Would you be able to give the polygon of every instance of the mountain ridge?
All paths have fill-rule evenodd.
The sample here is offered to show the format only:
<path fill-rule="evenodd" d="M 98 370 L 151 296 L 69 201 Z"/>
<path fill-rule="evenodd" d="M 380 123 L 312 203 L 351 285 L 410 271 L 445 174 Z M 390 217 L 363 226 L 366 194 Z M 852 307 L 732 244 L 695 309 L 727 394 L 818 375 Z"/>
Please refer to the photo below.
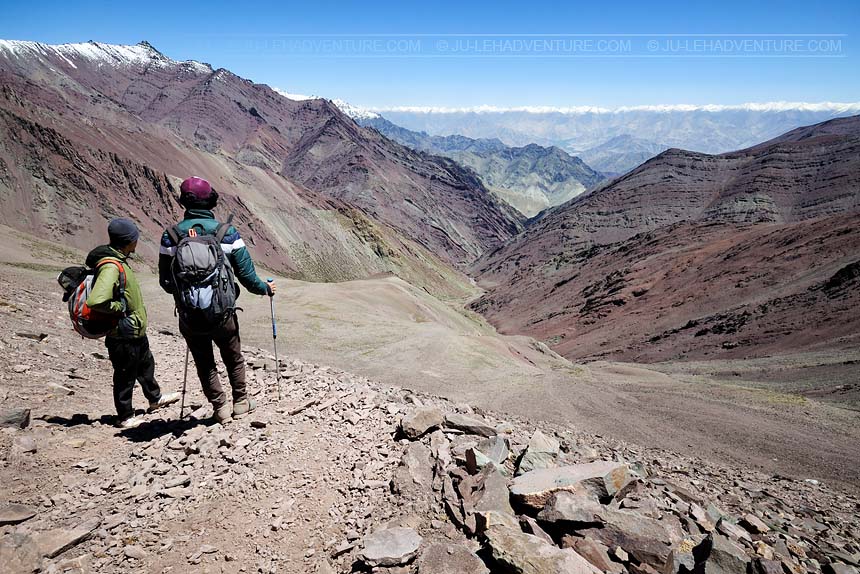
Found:
<path fill-rule="evenodd" d="M 812 341 L 798 337 L 773 340 L 762 336 L 763 330 L 779 330 L 779 324 L 806 324 L 814 316 L 820 326 L 837 316 L 854 295 L 818 296 L 839 269 L 852 263 L 850 247 L 857 242 L 856 224 L 860 215 L 860 117 L 851 117 L 800 129 L 747 149 L 714 156 L 670 148 L 614 181 L 547 212 L 504 246 L 486 255 L 471 268 L 488 292 L 472 305 L 503 332 L 528 334 L 548 342 L 567 359 L 605 357 L 646 362 L 689 356 L 746 356 L 802 349 Z M 741 309 L 744 305 L 782 307 L 776 300 L 791 297 L 799 301 L 807 291 L 809 295 L 796 320 L 786 311 L 777 322 L 758 327 Z M 722 320 L 743 315 L 732 332 L 747 333 L 744 345 L 725 335 L 725 328 L 705 330 L 693 341 L 685 339 L 684 328 L 723 314 Z M 856 327 L 850 320 L 821 341 L 840 347 Z M 713 244 L 727 252 L 750 253 L 747 265 L 735 269 L 730 259 L 721 260 Z M 672 283 L 672 278 L 700 259 L 710 263 L 681 283 Z M 774 233 L 773 241 L 761 239 L 765 229 Z M 833 237 L 828 225 L 838 226 L 842 233 Z M 794 286 L 787 292 L 777 293 L 777 287 Z"/>
<path fill-rule="evenodd" d="M 82 244 L 101 232 L 74 237 L 83 228 L 102 229 L 99 223 L 115 213 L 110 195 L 116 184 L 140 187 L 141 195 L 175 217 L 177 208 L 170 197 L 161 197 L 152 185 L 98 179 L 98 172 L 109 169 L 110 153 L 146 167 L 173 185 L 191 173 L 207 176 L 230 205 L 237 200 L 266 220 L 236 219 L 266 236 L 268 248 L 258 255 L 264 264 L 317 279 L 355 278 L 381 272 L 398 272 L 435 290 L 462 292 L 469 282 L 456 271 L 444 268 L 462 266 L 520 229 L 520 217 L 494 199 L 479 183 L 434 157 L 421 155 L 361 128 L 331 104 L 318 100 L 295 102 L 228 71 L 192 61 L 175 62 L 148 45 L 121 46 L 93 43 L 49 46 L 38 43 L 0 42 L 0 75 L 3 79 L 0 105 L 6 112 L 7 129 L 17 129 L 13 115 L 35 124 L 37 133 L 47 126 L 70 147 L 80 145 L 95 150 L 87 170 L 31 163 L 29 171 L 7 172 L 0 184 L 6 187 L 4 223 L 38 225 L 39 212 L 51 219 L 51 202 L 64 200 L 56 189 L 96 189 L 100 195 L 87 194 L 88 210 L 73 234 L 54 231 L 55 238 Z M 2 157 L 13 166 L 17 156 L 29 153 L 19 140 L 8 139 Z M 150 220 L 147 212 L 139 213 L 146 232 L 155 234 L 163 221 Z M 374 194 L 385 189 L 399 199 L 393 202 L 374 201 Z M 352 168 L 339 173 L 325 164 L 335 157 Z M 47 201 L 32 209 L 27 202 L 41 194 Z M 151 256 L 158 246 L 142 244 L 142 254 Z M 47 183 L 39 174 L 47 168 L 53 173 Z M 415 207 L 409 211 L 396 208 L 411 201 Z M 314 155 L 328 145 L 332 154 Z"/>
<path fill-rule="evenodd" d="M 560 204 L 584 192 L 604 179 L 603 175 L 593 169 L 579 158 L 572 156 L 556 146 L 544 147 L 533 143 L 518 147 L 507 146 L 498 139 L 475 139 L 459 135 L 433 136 L 403 128 L 378 115 L 374 117 L 358 117 L 357 121 L 363 126 L 372 128 L 384 135 L 414 149 L 448 157 L 475 171 L 486 186 L 500 198 L 514 207 L 526 217 L 533 217 L 543 210 Z"/>

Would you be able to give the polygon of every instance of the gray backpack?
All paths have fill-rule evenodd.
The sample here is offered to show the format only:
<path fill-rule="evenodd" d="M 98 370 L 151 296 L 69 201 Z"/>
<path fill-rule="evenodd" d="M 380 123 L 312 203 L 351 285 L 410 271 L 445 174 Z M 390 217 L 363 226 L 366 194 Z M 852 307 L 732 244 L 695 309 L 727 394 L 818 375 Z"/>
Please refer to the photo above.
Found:
<path fill-rule="evenodd" d="M 174 297 L 180 321 L 194 333 L 209 334 L 223 326 L 235 313 L 237 292 L 232 268 L 225 255 L 220 243 L 231 225 L 232 214 L 226 222 L 220 223 L 213 235 L 199 235 L 193 227 L 184 236 L 177 226 L 168 229 L 167 233 L 177 246 L 171 268 L 174 285 Z"/>

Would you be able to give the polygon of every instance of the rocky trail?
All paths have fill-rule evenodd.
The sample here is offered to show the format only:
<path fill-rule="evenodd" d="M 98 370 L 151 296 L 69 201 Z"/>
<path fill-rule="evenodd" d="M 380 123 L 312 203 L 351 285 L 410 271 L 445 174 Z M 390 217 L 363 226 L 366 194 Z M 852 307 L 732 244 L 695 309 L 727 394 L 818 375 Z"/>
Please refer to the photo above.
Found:
<path fill-rule="evenodd" d="M 212 422 L 192 369 L 187 387 L 191 416 L 179 422 L 177 408 L 148 414 L 141 428 L 120 432 L 111 421 L 110 366 L 100 342 L 78 340 L 68 327 L 58 304 L 14 280 L 0 280 L 0 485 L 0 564 L 3 572 L 405 572 L 434 573 L 485 572 L 667 573 L 684 572 L 854 574 L 860 559 L 860 499 L 813 480 L 797 480 L 719 465 L 657 449 L 647 449 L 556 425 L 483 410 L 290 358 L 281 363 L 282 400 L 278 400 L 273 358 L 267 350 L 248 348 L 249 384 L 261 406 L 251 414 L 222 426 Z M 150 330 L 160 384 L 167 391 L 180 390 L 185 347 L 172 326 L 155 324 Z"/>

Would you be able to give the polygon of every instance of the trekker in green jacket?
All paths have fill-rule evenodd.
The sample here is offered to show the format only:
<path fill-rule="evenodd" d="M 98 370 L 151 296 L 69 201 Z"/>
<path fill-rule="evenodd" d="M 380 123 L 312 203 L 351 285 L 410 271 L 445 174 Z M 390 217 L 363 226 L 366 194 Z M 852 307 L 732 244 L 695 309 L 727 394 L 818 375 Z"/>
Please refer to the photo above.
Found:
<path fill-rule="evenodd" d="M 247 395 L 245 365 L 241 349 L 238 320 L 234 310 L 224 324 L 219 326 L 213 332 L 197 333 L 180 318 L 179 329 L 185 338 L 194 361 L 204 394 L 213 406 L 215 419 L 221 423 L 227 422 L 234 416 L 244 415 L 254 409 L 257 404 Z M 206 180 L 192 176 L 181 183 L 179 203 L 186 209 L 183 220 L 177 224 L 176 229 L 180 237 L 179 241 L 193 233 L 197 235 L 215 235 L 220 223 L 211 210 L 217 205 L 218 195 Z M 220 242 L 220 246 L 238 281 L 250 292 L 257 295 L 274 295 L 275 288 L 274 282 L 265 282 L 257 275 L 252 259 L 237 229 L 230 225 Z M 172 268 L 178 244 L 166 229 L 162 237 L 159 262 L 159 277 L 162 288 L 173 295 L 176 290 Z M 218 347 L 226 368 L 232 392 L 232 409 L 220 381 L 213 352 L 213 343 Z"/>
<path fill-rule="evenodd" d="M 162 394 L 154 376 L 155 364 L 146 334 L 147 316 L 139 284 L 128 261 L 129 256 L 135 251 L 140 232 L 132 221 L 118 217 L 110 222 L 108 228 L 110 243 L 93 249 L 86 258 L 86 266 L 95 269 L 102 260 L 109 259 L 118 261 L 122 267 L 125 278 L 125 290 L 123 298 L 119 296 L 120 270 L 116 265 L 111 264 L 100 267 L 86 303 L 90 308 L 122 315 L 117 325 L 106 337 L 105 343 L 113 368 L 113 395 L 119 426 L 123 428 L 133 428 L 141 425 L 142 419 L 133 416 L 132 396 L 135 383 L 139 381 L 151 411 L 175 402 L 180 398 L 178 393 Z"/>

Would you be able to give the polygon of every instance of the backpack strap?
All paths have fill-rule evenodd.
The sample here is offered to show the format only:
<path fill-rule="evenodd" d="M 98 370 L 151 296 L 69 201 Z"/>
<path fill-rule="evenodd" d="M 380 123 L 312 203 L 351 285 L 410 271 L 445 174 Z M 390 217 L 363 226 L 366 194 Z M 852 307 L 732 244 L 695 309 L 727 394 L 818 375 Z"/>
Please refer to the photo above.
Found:
<path fill-rule="evenodd" d="M 178 245 L 181 239 L 181 231 L 177 225 L 165 229 L 169 237 L 174 244 L 174 246 Z"/>
<path fill-rule="evenodd" d="M 233 219 L 233 214 L 230 214 L 225 222 L 220 223 L 216 229 L 214 234 L 219 244 L 223 241 L 223 239 L 230 227 Z"/>
<path fill-rule="evenodd" d="M 113 264 L 118 268 L 119 274 L 119 281 L 118 294 L 120 299 L 125 299 L 126 283 L 126 276 L 123 265 L 119 260 L 111 258 L 105 258 L 96 265 L 95 270 L 97 274 L 100 268 L 107 264 Z"/>

